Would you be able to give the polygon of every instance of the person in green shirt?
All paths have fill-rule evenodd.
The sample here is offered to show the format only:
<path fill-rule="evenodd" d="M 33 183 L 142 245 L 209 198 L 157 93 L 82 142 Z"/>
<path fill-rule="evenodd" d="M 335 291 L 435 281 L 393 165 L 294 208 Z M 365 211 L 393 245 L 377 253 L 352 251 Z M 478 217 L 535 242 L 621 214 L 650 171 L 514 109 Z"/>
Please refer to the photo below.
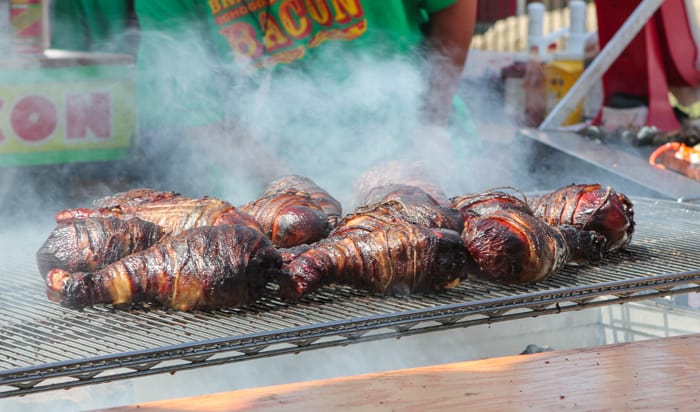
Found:
<path fill-rule="evenodd" d="M 340 0 L 223 0 L 196 1 L 176 0 L 136 0 L 135 7 L 142 32 L 138 60 L 138 100 L 145 146 L 173 149 L 174 160 L 187 158 L 189 162 L 169 161 L 166 169 L 155 169 L 156 157 L 151 155 L 148 167 L 156 172 L 154 182 L 191 183 L 201 191 L 214 172 L 218 185 L 208 194 L 249 199 L 270 179 L 282 173 L 296 173 L 310 177 L 341 198 L 355 177 L 374 163 L 398 157 L 437 158 L 443 171 L 456 172 L 447 167 L 476 141 L 473 125 L 455 93 L 468 50 L 475 21 L 476 0 L 392 0 L 380 1 Z M 206 168 L 210 173 L 206 179 L 198 176 Z"/>

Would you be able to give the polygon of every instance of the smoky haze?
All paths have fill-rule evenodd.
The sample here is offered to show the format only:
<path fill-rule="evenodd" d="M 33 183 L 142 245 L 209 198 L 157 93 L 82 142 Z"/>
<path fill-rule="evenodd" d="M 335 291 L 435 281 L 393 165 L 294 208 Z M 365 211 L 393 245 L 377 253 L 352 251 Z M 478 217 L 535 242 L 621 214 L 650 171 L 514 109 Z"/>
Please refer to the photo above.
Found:
<path fill-rule="evenodd" d="M 455 156 L 450 146 L 433 139 L 433 134 L 447 134 L 446 130 L 422 124 L 420 114 L 425 92 L 422 69 L 424 65 L 417 56 L 384 58 L 363 54 L 342 55 L 339 51 L 329 66 L 308 71 L 289 70 L 283 67 L 273 78 L 258 78 L 259 88 L 240 87 L 235 79 L 229 84 L 223 83 L 219 92 L 225 96 L 228 124 L 233 128 L 222 132 L 208 131 L 194 140 L 186 139 L 172 142 L 168 132 L 157 133 L 149 142 L 141 141 L 142 150 L 154 152 L 151 156 L 157 162 L 165 160 L 170 166 L 151 181 L 163 188 L 199 195 L 214 195 L 239 204 L 255 199 L 262 191 L 265 183 L 283 174 L 299 174 L 310 178 L 340 200 L 346 211 L 354 206 L 352 198 L 352 183 L 369 167 L 391 160 L 417 161 L 432 173 L 431 177 L 452 190 L 460 190 L 456 183 L 460 178 Z M 215 107 L 217 103 L 210 102 L 199 86 L 199 79 L 214 75 L 222 70 L 231 74 L 239 68 L 217 66 L 219 62 L 188 58 L 197 45 L 172 52 L 183 56 L 175 74 L 172 67 L 153 67 L 148 70 L 157 73 L 172 73 L 178 90 L 198 103 L 187 102 L 190 106 Z M 479 137 L 468 131 L 459 131 L 452 136 L 463 146 L 478 148 Z M 176 96 L 166 100 L 168 106 L 180 104 Z"/>

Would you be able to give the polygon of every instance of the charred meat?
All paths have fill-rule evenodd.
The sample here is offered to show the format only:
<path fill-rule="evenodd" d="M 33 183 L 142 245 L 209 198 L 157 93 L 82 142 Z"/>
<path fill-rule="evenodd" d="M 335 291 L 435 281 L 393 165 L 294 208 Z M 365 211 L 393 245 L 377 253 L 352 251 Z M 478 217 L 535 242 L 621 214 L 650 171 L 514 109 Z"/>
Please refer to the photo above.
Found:
<path fill-rule="evenodd" d="M 263 197 L 284 191 L 291 190 L 308 193 L 310 197 L 324 212 L 327 216 L 331 228 L 335 227 L 342 216 L 342 208 L 340 202 L 333 197 L 324 189 L 319 186 L 309 178 L 297 175 L 289 175 L 280 178 L 270 183 L 263 194 Z"/>
<path fill-rule="evenodd" d="M 303 244 L 312 243 L 322 239 L 327 236 L 330 230 L 330 226 L 328 217 L 321 207 L 312 199 L 309 193 L 290 189 L 286 189 L 266 195 L 243 206 L 240 209 L 252 216 L 275 246 L 282 248 L 288 248 Z"/>
<path fill-rule="evenodd" d="M 121 306 L 137 303 L 152 303 L 179 310 L 210 309 L 239 306 L 251 303 L 261 296 L 268 281 L 275 276 L 281 265 L 281 257 L 269 240 L 258 231 L 242 225 L 224 225 L 195 228 L 171 237 L 144 250 L 127 256 L 97 271 L 70 273 L 61 269 L 51 269 L 46 278 L 47 294 L 48 298 L 72 309 L 99 304 L 109 304 Z"/>
<path fill-rule="evenodd" d="M 527 202 L 525 195 L 522 195 L 522 199 L 506 192 L 498 190 L 490 190 L 484 192 L 468 194 L 457 196 L 450 199 L 450 206 L 460 211 L 465 210 L 470 210 L 480 214 L 486 214 L 495 210 L 514 209 L 521 211 L 528 214 L 533 214 Z"/>
<path fill-rule="evenodd" d="M 385 163 L 379 164 L 369 169 L 358 178 L 354 183 L 354 202 L 356 206 L 364 206 L 373 203 L 372 199 L 368 199 L 368 195 L 374 188 L 391 185 L 404 185 L 418 187 L 428 194 L 441 206 L 449 206 L 449 202 L 446 195 L 437 182 L 429 177 L 429 173 L 421 162 L 390 161 Z"/>
<path fill-rule="evenodd" d="M 469 273 L 476 277 L 507 284 L 532 284 L 546 279 L 569 262 L 579 261 L 593 261 L 601 259 L 605 240 L 603 236 L 591 231 L 582 231 L 570 226 L 554 227 L 531 215 L 515 209 L 509 210 L 496 210 L 483 215 L 470 211 L 464 211 L 465 227 L 461 237 L 467 250 Z"/>
<path fill-rule="evenodd" d="M 136 189 L 103 199 L 96 203 L 104 205 L 93 209 L 84 208 L 70 209 L 60 211 L 55 215 L 58 223 L 89 217 L 111 217 L 123 219 L 137 218 L 160 226 L 167 235 L 176 234 L 189 229 L 205 226 L 240 224 L 259 230 L 261 229 L 257 222 L 251 216 L 236 208 L 229 203 L 215 198 L 206 197 L 195 199 L 183 196 L 173 192 L 160 192 L 149 189 Z"/>
<path fill-rule="evenodd" d="M 419 226 L 428 229 L 443 229 L 453 231 L 458 235 L 463 227 L 463 220 L 457 210 L 441 206 L 429 195 L 418 187 L 403 185 L 388 185 L 377 188 L 370 192 L 370 197 L 374 203 L 368 206 L 358 207 L 355 212 L 346 216 L 339 222 L 337 227 L 322 241 L 304 248 L 287 248 L 282 251 L 285 264 L 293 262 L 296 258 L 305 253 L 314 253 L 309 249 L 322 248 L 328 248 L 327 244 L 348 242 L 355 238 L 378 232 L 382 233 L 390 228 L 405 227 Z M 314 284 L 321 282 L 314 280 Z"/>
<path fill-rule="evenodd" d="M 371 231 L 385 224 L 395 223 L 399 221 L 425 226 L 431 228 L 443 228 L 461 232 L 463 225 L 463 221 L 458 210 L 442 206 L 421 188 L 407 185 L 388 185 L 372 189 L 368 194 L 367 199 L 372 202 L 366 206 L 358 207 L 355 212 L 344 217 L 335 229 L 331 232 L 330 237 L 341 236 L 358 230 L 365 231 Z"/>
<path fill-rule="evenodd" d="M 438 228 L 445 228 L 461 232 L 463 224 L 459 211 L 453 208 L 442 205 L 427 192 L 418 186 L 394 184 L 374 188 L 368 192 L 366 199 L 369 205 L 381 204 L 385 202 L 394 201 L 401 205 L 401 216 L 407 221 L 429 227 Z"/>
<path fill-rule="evenodd" d="M 278 280 L 281 296 L 286 299 L 295 300 L 324 283 L 341 283 L 364 289 L 377 294 L 404 296 L 413 293 L 437 291 L 455 286 L 466 276 L 465 269 L 466 250 L 458 233 L 450 230 L 429 228 L 404 222 L 385 226 L 372 232 L 360 233 L 318 243 L 312 248 L 302 253 L 282 269 Z"/>
<path fill-rule="evenodd" d="M 633 204 L 628 197 L 610 188 L 604 188 L 598 184 L 572 184 L 531 200 L 531 206 L 535 215 L 552 225 L 572 225 L 582 230 L 592 230 L 604 235 L 607 240 L 605 251 L 610 251 L 626 247 L 631 241 L 635 226 Z"/>
<path fill-rule="evenodd" d="M 130 254 L 147 248 L 158 242 L 164 235 L 162 228 L 152 223 L 136 218 L 124 220 L 111 217 L 103 218 L 92 218 L 76 219 L 59 223 L 36 253 L 38 267 L 41 275 L 45 278 L 48 271 L 55 268 L 64 270 L 68 272 L 85 271 L 95 271 Z"/>

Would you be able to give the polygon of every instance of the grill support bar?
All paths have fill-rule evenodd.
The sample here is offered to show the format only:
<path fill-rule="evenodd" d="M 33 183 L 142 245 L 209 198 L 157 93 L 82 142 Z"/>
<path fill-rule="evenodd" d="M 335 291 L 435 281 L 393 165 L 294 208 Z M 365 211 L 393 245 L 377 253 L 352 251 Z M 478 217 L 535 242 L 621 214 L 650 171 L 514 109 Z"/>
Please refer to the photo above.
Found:
<path fill-rule="evenodd" d="M 480 309 L 467 305 L 414 318 L 410 315 L 399 317 L 392 322 L 378 322 L 382 328 L 399 328 L 400 330 L 386 331 L 369 335 L 364 333 L 378 329 L 372 319 L 362 320 L 341 327 L 342 332 L 332 325 L 306 331 L 294 331 L 289 333 L 271 334 L 240 339 L 229 339 L 193 346 L 188 345 L 116 357 L 84 360 L 73 364 L 69 362 L 8 374 L 0 374 L 0 398 L 8 397 L 108 382 L 125 379 L 199 368 L 318 349 L 466 327 L 599 307 L 700 291 L 700 273 L 690 273 L 673 280 L 665 280 L 661 276 L 642 289 L 630 282 L 620 282 L 587 290 L 573 290 L 566 296 L 543 298 L 534 308 L 531 303 L 505 302 Z M 483 317 L 437 324 L 424 324 L 444 320 L 479 315 Z M 164 362 L 187 359 L 194 359 L 188 363 L 155 367 Z M 76 379 L 71 381 L 42 384 L 47 381 L 68 376 Z M 290 344 L 295 346 L 266 350 L 264 349 L 277 344 Z M 239 353 L 213 359 L 210 357 L 227 352 Z M 327 337 L 339 338 L 332 341 L 321 342 L 317 341 Z M 116 372 L 105 376 L 97 376 L 106 371 Z M 401 324 L 412 325 L 407 329 L 400 329 Z M 496 316 L 486 316 L 488 312 L 500 313 Z M 653 287 L 663 286 L 663 290 L 657 290 Z M 574 297 L 581 297 L 584 301 L 577 301 Z M 689 282 L 694 282 L 696 286 L 689 286 Z M 609 294 L 615 291 L 619 296 Z M 341 337 L 345 333 L 350 337 Z M 512 313 L 518 310 L 526 311 Z"/>

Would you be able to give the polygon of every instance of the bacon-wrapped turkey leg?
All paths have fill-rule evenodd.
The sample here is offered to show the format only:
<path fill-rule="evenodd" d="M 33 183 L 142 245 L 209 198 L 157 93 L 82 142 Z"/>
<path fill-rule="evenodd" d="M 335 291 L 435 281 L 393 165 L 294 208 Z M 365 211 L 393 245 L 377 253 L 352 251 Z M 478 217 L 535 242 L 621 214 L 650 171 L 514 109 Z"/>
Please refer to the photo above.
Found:
<path fill-rule="evenodd" d="M 251 215 L 261 227 L 264 234 L 270 238 L 275 246 L 282 248 L 289 248 L 302 244 L 315 242 L 327 236 L 330 230 L 330 226 L 328 217 L 320 206 L 315 202 L 307 192 L 303 192 L 292 189 L 287 189 L 264 196 L 241 207 L 241 210 Z"/>
<path fill-rule="evenodd" d="M 60 211 L 55 215 L 58 223 L 89 217 L 111 217 L 123 219 L 129 219 L 135 217 L 155 224 L 163 228 L 166 235 L 176 234 L 183 231 L 197 227 L 206 226 L 241 224 L 257 230 L 262 230 L 253 217 L 236 208 L 229 203 L 215 198 L 206 197 L 197 199 L 189 198 L 173 192 L 161 192 L 150 189 L 133 189 L 133 190 L 102 199 L 96 202 L 101 207 L 68 209 Z"/>
<path fill-rule="evenodd" d="M 344 238 L 355 235 L 360 235 L 372 232 L 376 230 L 380 230 L 389 225 L 406 223 L 401 214 L 403 210 L 403 205 L 396 201 L 389 201 L 371 206 L 359 208 L 355 212 L 344 217 L 332 231 L 327 236 L 311 244 L 302 244 L 289 247 L 281 247 L 278 249 L 282 255 L 284 264 L 287 264 L 303 253 L 317 246 L 318 243 L 328 242 Z"/>
<path fill-rule="evenodd" d="M 111 304 L 119 306 L 135 303 L 155 303 L 178 310 L 211 309 L 244 305 L 253 302 L 261 296 L 267 282 L 275 276 L 281 265 L 281 257 L 269 240 L 258 231 L 242 225 L 226 225 L 191 229 L 169 238 L 143 251 L 132 254 L 97 271 L 70 273 L 60 269 L 52 269 L 46 276 L 47 297 L 68 307 L 77 308 L 98 304 Z"/>
<path fill-rule="evenodd" d="M 99 218 L 76 219 L 59 223 L 36 253 L 37 262 L 40 274 L 45 278 L 48 271 L 55 268 L 65 270 L 69 272 L 86 271 L 95 271 L 130 254 L 147 248 L 158 242 L 163 236 L 163 229 L 152 223 L 136 218 L 125 220 L 114 218 Z"/>
<path fill-rule="evenodd" d="M 472 211 L 464 211 L 465 227 L 462 236 L 468 255 L 467 260 L 470 274 L 500 283 L 531 284 L 546 279 L 566 264 L 573 261 L 592 261 L 601 259 L 605 240 L 603 236 L 591 231 L 582 231 L 570 226 L 553 227 L 533 216 L 518 210 L 495 210 L 490 213 L 480 215 Z"/>
<path fill-rule="evenodd" d="M 428 194 L 439 204 L 446 207 L 449 206 L 449 202 L 443 190 L 436 181 L 430 177 L 430 174 L 424 164 L 420 162 L 390 161 L 389 162 L 378 164 L 364 172 L 361 176 L 356 179 L 353 185 L 353 201 L 356 206 L 370 205 L 373 202 L 366 197 L 375 188 L 390 185 L 405 185 L 418 187 Z"/>
<path fill-rule="evenodd" d="M 335 227 L 342 216 L 342 208 L 340 202 L 309 178 L 297 175 L 288 175 L 271 182 L 267 187 L 262 196 L 274 195 L 274 193 L 292 189 L 299 192 L 304 192 L 308 193 L 313 202 L 317 204 L 324 212 L 327 216 L 331 229 Z"/>
<path fill-rule="evenodd" d="M 455 286 L 466 276 L 465 269 L 466 250 L 458 233 L 447 229 L 433 229 L 403 222 L 383 227 L 374 231 L 317 243 L 314 247 L 303 253 L 283 268 L 279 277 L 280 293 L 283 298 L 295 300 L 324 283 L 344 283 L 380 294 L 405 296 L 411 293 L 435 291 Z"/>
<path fill-rule="evenodd" d="M 345 216 L 327 236 L 328 241 L 358 234 L 362 234 L 382 229 L 388 225 L 407 223 L 420 225 L 431 228 L 443 228 L 453 230 L 460 234 L 463 227 L 463 221 L 459 212 L 455 209 L 441 206 L 428 194 L 420 188 L 414 186 L 398 185 L 387 185 L 370 190 L 367 199 L 373 203 L 366 206 L 358 207 L 355 212 Z M 281 249 L 285 264 L 291 261 L 297 256 L 312 247 L 314 245 L 302 246 Z"/>
<path fill-rule="evenodd" d="M 604 188 L 598 184 L 572 184 L 531 200 L 531 206 L 535 215 L 552 225 L 572 225 L 583 230 L 592 230 L 604 235 L 607 240 L 605 251 L 610 251 L 626 247 L 631 241 L 635 226 L 633 204 L 628 197 L 610 188 Z"/>
<path fill-rule="evenodd" d="M 485 214 L 495 210 L 514 209 L 521 211 L 528 214 L 533 214 L 531 209 L 524 194 L 522 195 L 522 199 L 508 193 L 498 190 L 490 190 L 484 192 L 468 194 L 457 196 L 450 199 L 450 206 L 460 212 L 465 209 L 473 211 L 479 214 Z"/>
<path fill-rule="evenodd" d="M 428 192 L 417 186 L 398 184 L 391 184 L 373 188 L 368 193 L 365 199 L 368 206 L 394 201 L 401 205 L 401 209 L 400 214 L 403 219 L 409 222 L 435 228 L 446 228 L 460 232 L 463 227 L 463 222 L 461 217 L 459 211 L 451 207 L 444 206 L 432 197 Z"/>

